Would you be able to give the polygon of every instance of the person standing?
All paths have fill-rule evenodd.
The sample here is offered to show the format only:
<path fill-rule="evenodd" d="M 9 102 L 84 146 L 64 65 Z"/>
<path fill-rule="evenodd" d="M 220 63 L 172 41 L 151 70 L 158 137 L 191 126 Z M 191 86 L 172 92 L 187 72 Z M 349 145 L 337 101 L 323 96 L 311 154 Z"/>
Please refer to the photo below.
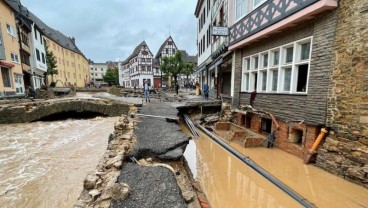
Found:
<path fill-rule="evenodd" d="M 147 99 L 149 103 L 150 101 L 150 96 L 149 95 L 150 91 L 149 86 L 147 81 L 146 79 L 144 86 L 144 94 L 146 102 L 147 102 Z"/>
<path fill-rule="evenodd" d="M 272 131 L 271 135 L 270 133 L 267 139 L 268 140 L 267 147 L 268 148 L 272 148 L 274 146 L 275 138 L 276 140 L 275 133 L 277 131 L 274 131 L 276 130 Z"/>
<path fill-rule="evenodd" d="M 203 87 L 203 89 L 205 100 L 208 100 L 209 87 L 207 83 L 205 83 Z"/>

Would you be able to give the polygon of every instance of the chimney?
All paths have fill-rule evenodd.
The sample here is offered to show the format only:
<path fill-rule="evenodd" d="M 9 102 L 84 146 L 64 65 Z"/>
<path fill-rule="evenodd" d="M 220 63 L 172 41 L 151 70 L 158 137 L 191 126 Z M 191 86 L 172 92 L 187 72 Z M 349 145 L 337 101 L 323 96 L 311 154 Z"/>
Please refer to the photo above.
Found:
<path fill-rule="evenodd" d="M 71 36 L 73 37 L 70 38 L 73 43 L 75 44 L 75 37 Z"/>

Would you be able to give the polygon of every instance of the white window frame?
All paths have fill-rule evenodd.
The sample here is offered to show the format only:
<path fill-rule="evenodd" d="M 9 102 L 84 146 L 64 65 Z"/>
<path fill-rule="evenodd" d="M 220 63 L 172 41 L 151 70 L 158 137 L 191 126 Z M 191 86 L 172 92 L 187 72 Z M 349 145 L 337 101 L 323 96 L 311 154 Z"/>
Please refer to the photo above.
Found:
<path fill-rule="evenodd" d="M 295 41 L 255 54 L 250 55 L 242 58 L 242 71 L 241 92 L 251 92 L 255 90 L 260 93 L 268 93 L 291 94 L 308 94 L 309 79 L 310 73 L 310 65 L 313 43 L 313 37 L 312 36 Z M 298 92 L 298 80 L 299 66 L 308 65 L 305 87 L 302 88 L 300 84 Z M 301 45 L 310 42 L 309 58 L 305 60 L 301 60 Z M 290 83 L 290 91 L 284 90 L 285 78 L 285 68 L 291 68 Z M 293 53 L 292 62 L 286 64 L 286 49 L 292 47 L 293 47 Z M 274 71 L 277 71 L 278 76 L 277 79 L 277 90 L 273 91 L 273 81 Z M 279 60 L 277 65 L 273 65 L 274 61 L 274 54 L 277 50 L 279 53 L 278 60 Z M 266 83 L 266 90 L 263 90 L 263 79 L 264 73 L 267 73 Z M 264 67 L 264 55 L 268 53 L 268 63 L 266 67 Z M 258 66 L 256 69 L 255 65 L 256 57 L 258 57 Z M 256 89 L 254 89 L 254 83 L 257 81 Z M 257 73 L 257 80 L 255 78 L 255 73 Z M 303 86 L 305 81 L 303 78 Z M 305 91 L 300 91 L 301 88 Z"/>
<path fill-rule="evenodd" d="M 17 53 L 13 52 L 11 52 L 11 59 L 13 63 L 17 63 L 18 65 L 20 63 L 19 59 L 19 55 Z"/>
<path fill-rule="evenodd" d="M 15 28 L 13 26 L 7 23 L 6 25 L 7 31 L 8 34 L 15 38 L 16 37 L 15 33 L 16 35 Z"/>

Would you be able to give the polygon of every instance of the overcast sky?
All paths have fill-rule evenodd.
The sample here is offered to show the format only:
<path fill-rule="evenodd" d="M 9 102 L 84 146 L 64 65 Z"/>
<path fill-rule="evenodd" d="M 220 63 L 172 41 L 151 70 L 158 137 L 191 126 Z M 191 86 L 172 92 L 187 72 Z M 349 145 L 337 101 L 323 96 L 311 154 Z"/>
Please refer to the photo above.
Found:
<path fill-rule="evenodd" d="M 169 35 L 170 32 L 178 48 L 182 50 L 186 50 L 190 55 L 196 55 L 196 20 L 194 14 L 195 7 L 197 1 L 193 0 L 21 0 L 22 4 L 37 16 L 49 26 L 60 31 L 67 36 L 74 36 L 78 47 L 86 56 L 96 62 L 104 62 L 110 60 L 116 61 L 118 58 L 123 59 L 127 58 L 141 41 L 145 40 L 153 54 L 156 55 L 158 48 Z"/>

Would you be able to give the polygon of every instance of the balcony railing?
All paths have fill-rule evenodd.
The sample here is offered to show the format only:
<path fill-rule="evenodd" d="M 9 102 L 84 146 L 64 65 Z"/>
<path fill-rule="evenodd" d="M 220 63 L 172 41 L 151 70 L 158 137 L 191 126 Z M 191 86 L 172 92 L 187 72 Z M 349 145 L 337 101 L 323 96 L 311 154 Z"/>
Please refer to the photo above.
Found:
<path fill-rule="evenodd" d="M 240 20 L 233 25 L 230 29 L 230 45 L 236 44 L 242 40 L 249 37 L 262 30 L 284 19 L 305 8 L 319 1 L 317 0 L 269 0 L 257 8 Z"/>

